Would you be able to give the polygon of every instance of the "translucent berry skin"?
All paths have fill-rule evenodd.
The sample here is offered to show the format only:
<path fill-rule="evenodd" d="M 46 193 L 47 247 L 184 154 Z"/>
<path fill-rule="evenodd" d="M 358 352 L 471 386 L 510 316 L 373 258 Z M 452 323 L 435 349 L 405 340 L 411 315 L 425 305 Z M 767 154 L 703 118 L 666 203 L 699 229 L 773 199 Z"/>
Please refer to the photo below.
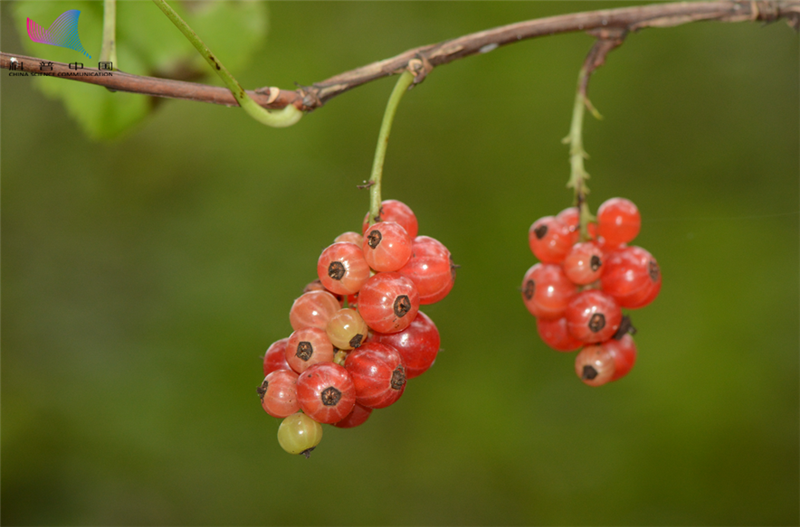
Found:
<path fill-rule="evenodd" d="M 297 381 L 297 394 L 300 407 L 309 417 L 318 422 L 328 424 L 334 424 L 344 419 L 352 410 L 356 400 L 356 394 L 353 381 L 345 368 L 339 365 L 329 362 L 314 365 L 301 374 Z"/>
<path fill-rule="evenodd" d="M 277 436 L 280 446 L 287 452 L 291 454 L 299 454 L 306 453 L 316 447 L 321 442 L 323 431 L 321 424 L 315 421 L 306 415 L 298 412 L 285 418 L 280 425 Z"/>
<path fill-rule="evenodd" d="M 612 339 L 602 343 L 602 347 L 611 354 L 614 364 L 614 373 L 610 381 L 614 381 L 625 376 L 631 370 L 635 363 L 637 355 L 637 350 L 633 339 L 629 334 L 625 334 L 620 340 Z"/>
<path fill-rule="evenodd" d="M 603 291 L 614 297 L 621 307 L 632 309 L 641 308 L 653 301 L 659 293 L 661 286 L 661 274 L 659 265 L 653 256 L 646 250 L 635 246 L 631 246 L 611 253 L 605 259 L 605 269 L 601 278 L 601 284 Z"/>
<path fill-rule="evenodd" d="M 563 317 L 570 300 L 576 295 L 577 287 L 566 276 L 560 265 L 538 263 L 531 267 L 525 275 L 522 284 L 522 298 L 529 312 L 536 317 L 546 319 L 556 319 Z"/>
<path fill-rule="evenodd" d="M 342 420 L 333 425 L 339 428 L 351 428 L 359 426 L 365 422 L 369 417 L 372 411 L 372 409 L 356 403 L 350 413 Z"/>
<path fill-rule="evenodd" d="M 391 221 L 399 224 L 404 228 L 411 239 L 415 238 L 418 233 L 418 222 L 416 217 L 412 210 L 405 204 L 396 200 L 386 200 L 382 202 L 379 215 L 374 221 L 379 222 Z M 369 213 L 367 213 L 362 224 L 362 234 L 365 234 L 369 226 Z"/>
<path fill-rule="evenodd" d="M 456 273 L 449 250 L 440 242 L 433 238 L 425 236 L 418 236 L 413 240 L 411 258 L 398 272 L 412 280 L 417 287 L 420 297 L 420 305 L 432 304 L 441 300 L 450 292 L 454 284 Z"/>
<path fill-rule="evenodd" d="M 319 363 L 330 362 L 333 360 L 334 354 L 333 346 L 328 338 L 325 330 L 317 328 L 306 328 L 295 331 L 289 338 L 286 347 L 285 353 L 286 361 L 294 372 L 301 373 L 311 366 Z"/>
<path fill-rule="evenodd" d="M 562 317 L 555 320 L 537 319 L 537 330 L 543 342 L 553 349 L 562 352 L 570 352 L 581 348 L 584 344 L 575 338 L 569 333 L 567 325 L 566 318 Z"/>
<path fill-rule="evenodd" d="M 600 205 L 597 216 L 598 222 L 598 235 L 604 238 L 608 245 L 615 246 L 632 241 L 640 233 L 641 219 L 638 209 L 634 203 L 624 198 L 615 197 L 608 200 Z"/>
<path fill-rule="evenodd" d="M 350 350 L 358 347 L 366 340 L 368 332 L 368 327 L 356 310 L 352 308 L 346 308 L 338 311 L 330 320 L 326 328 L 326 332 L 329 339 L 333 345 L 341 350 Z"/>
<path fill-rule="evenodd" d="M 379 273 L 371 277 L 364 285 L 359 294 L 358 311 L 362 318 L 373 331 L 384 333 L 393 333 L 401 331 L 410 325 L 416 316 L 419 309 L 419 295 L 413 282 L 401 274 L 395 273 Z"/>
<path fill-rule="evenodd" d="M 410 325 L 403 331 L 391 334 L 373 333 L 369 342 L 375 342 L 391 346 L 399 352 L 405 366 L 406 379 L 417 377 L 429 369 L 436 359 L 440 346 L 440 336 L 437 328 L 429 317 L 420 311 Z"/>
<path fill-rule="evenodd" d="M 567 226 L 570 233 L 571 244 L 579 243 L 580 234 L 579 211 L 577 207 L 568 207 L 557 214 L 556 219 L 560 220 Z M 587 231 L 590 238 L 595 240 L 597 237 L 597 224 L 592 222 L 587 225 Z"/>
<path fill-rule="evenodd" d="M 264 357 L 263 365 L 264 375 L 266 376 L 274 371 L 281 370 L 292 370 L 286 359 L 285 351 L 289 338 L 284 338 L 273 343 L 267 350 Z"/>
<path fill-rule="evenodd" d="M 580 285 L 587 285 L 599 279 L 603 272 L 603 262 L 604 256 L 602 250 L 593 242 L 576 243 L 565 258 L 562 265 L 567 278 L 574 283 Z"/>
<path fill-rule="evenodd" d="M 355 232 L 349 231 L 340 235 L 335 238 L 334 242 L 349 242 L 361 246 L 363 242 L 363 236 Z"/>
<path fill-rule="evenodd" d="M 300 408 L 297 398 L 296 383 L 298 376 L 294 371 L 288 370 L 279 370 L 268 374 L 259 388 L 263 409 L 271 416 L 279 418 L 284 418 L 298 411 Z"/>
<path fill-rule="evenodd" d="M 314 327 L 325 329 L 330 319 L 340 308 L 340 303 L 331 293 L 324 291 L 312 291 L 303 294 L 295 300 L 290 311 L 290 322 L 293 330 Z"/>
<path fill-rule="evenodd" d="M 620 307 L 612 297 L 598 290 L 587 290 L 577 294 L 570 302 L 565 312 L 569 333 L 577 339 L 585 343 L 592 343 L 601 342 L 609 339 L 616 333 L 622 318 Z"/>
<path fill-rule="evenodd" d="M 605 349 L 600 345 L 593 345 L 585 347 L 576 357 L 575 364 L 575 371 L 578 377 L 586 384 L 590 386 L 600 386 L 612 380 L 614 373 L 614 361 L 609 351 Z"/>
<path fill-rule="evenodd" d="M 349 242 L 337 242 L 324 249 L 318 261 L 317 270 L 320 281 L 326 289 L 341 295 L 348 295 L 357 293 L 369 277 L 370 269 L 364 257 L 361 247 Z"/>
<path fill-rule="evenodd" d="M 561 263 L 571 247 L 573 235 L 570 232 L 569 227 L 559 220 L 552 216 L 546 216 L 535 221 L 529 229 L 529 245 L 534 255 L 540 260 L 545 263 Z"/>
<path fill-rule="evenodd" d="M 397 271 L 406 264 L 411 256 L 412 250 L 412 239 L 408 235 L 404 228 L 394 221 L 385 221 L 373 225 L 366 231 L 362 246 L 364 257 L 370 267 L 379 272 L 388 272 Z"/>
<path fill-rule="evenodd" d="M 406 373 L 402 358 L 399 352 L 391 346 L 371 341 L 349 354 L 345 363 L 345 367 L 352 378 L 355 386 L 356 400 L 359 404 L 371 408 L 384 408 L 396 402 L 403 393 L 406 383 Z"/>

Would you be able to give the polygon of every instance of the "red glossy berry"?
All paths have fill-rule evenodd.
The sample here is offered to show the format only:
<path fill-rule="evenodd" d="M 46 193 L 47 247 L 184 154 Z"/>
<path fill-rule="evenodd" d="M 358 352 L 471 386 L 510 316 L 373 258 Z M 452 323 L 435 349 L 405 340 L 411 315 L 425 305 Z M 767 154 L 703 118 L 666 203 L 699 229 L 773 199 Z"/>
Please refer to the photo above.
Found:
<path fill-rule="evenodd" d="M 567 225 L 552 216 L 546 216 L 535 221 L 529 230 L 529 245 L 534 255 L 540 260 L 545 263 L 560 263 L 569 251 L 572 245 L 572 236 Z"/>
<path fill-rule="evenodd" d="M 391 221 L 399 224 L 404 228 L 411 239 L 417 236 L 418 232 L 418 222 L 416 217 L 412 210 L 405 204 L 396 200 L 386 200 L 382 202 L 379 216 L 373 220 L 379 222 Z M 369 226 L 369 213 L 366 214 L 362 226 L 362 234 L 365 234 Z"/>
<path fill-rule="evenodd" d="M 332 362 L 334 355 L 333 346 L 329 340 L 325 330 L 317 328 L 305 328 L 296 331 L 289 337 L 285 351 L 286 361 L 295 372 L 301 373 L 312 365 L 325 362 Z"/>
<path fill-rule="evenodd" d="M 290 322 L 293 330 L 303 329 L 309 327 L 316 327 L 321 329 L 325 329 L 330 319 L 340 308 L 340 303 L 331 293 L 324 291 L 311 291 L 302 295 L 295 300 L 290 311 Z"/>
<path fill-rule="evenodd" d="M 297 395 L 300 406 L 304 413 L 319 423 L 332 424 L 342 421 L 353 409 L 356 397 L 353 381 L 345 368 L 331 362 L 315 364 L 301 374 L 297 381 Z"/>
<path fill-rule="evenodd" d="M 569 228 L 571 243 L 573 244 L 578 243 L 580 236 L 579 211 L 578 207 L 570 207 L 563 210 L 556 215 L 556 219 L 561 221 Z M 588 234 L 591 239 L 596 239 L 597 235 L 597 224 L 592 222 L 588 224 L 587 229 Z"/>
<path fill-rule="evenodd" d="M 416 316 L 419 309 L 419 295 L 413 282 L 401 274 L 394 272 L 392 273 L 379 273 L 371 277 L 364 285 L 359 294 L 358 311 L 362 318 L 373 331 L 384 333 L 394 333 L 402 330 L 409 326 Z"/>
<path fill-rule="evenodd" d="M 361 246 L 363 242 L 363 236 L 355 232 L 349 231 L 340 235 L 335 238 L 334 242 L 348 242 L 353 243 L 359 246 Z"/>
<path fill-rule="evenodd" d="M 412 240 L 408 235 L 404 228 L 397 223 L 390 221 L 373 224 L 366 232 L 362 246 L 364 257 L 370 267 L 378 272 L 387 272 L 396 271 L 403 267 L 411 256 L 412 250 Z"/>
<path fill-rule="evenodd" d="M 538 263 L 531 267 L 526 273 L 522 283 L 522 298 L 529 311 L 536 317 L 547 319 L 556 319 L 563 316 L 570 301 L 577 292 L 577 287 L 568 279 L 560 265 Z"/>
<path fill-rule="evenodd" d="M 278 370 L 267 375 L 258 390 L 262 403 L 262 407 L 269 415 L 279 418 L 284 418 L 298 411 L 300 407 L 297 397 L 296 382 L 299 376 L 294 371 L 288 370 Z"/>
<path fill-rule="evenodd" d="M 342 420 L 333 425 L 339 428 L 352 428 L 363 424 L 369 417 L 372 411 L 372 409 L 356 403 L 350 413 Z"/>
<path fill-rule="evenodd" d="M 615 246 L 632 241 L 639 234 L 641 223 L 640 214 L 635 204 L 628 199 L 616 197 L 603 202 L 598 209 L 598 235 L 604 238 L 606 243 L 610 246 Z"/>
<path fill-rule="evenodd" d="M 357 293 L 370 276 L 370 270 L 360 246 L 347 242 L 337 242 L 326 248 L 322 253 L 318 261 L 317 270 L 319 278 L 324 286 L 329 290 L 337 294 L 346 295 Z"/>
<path fill-rule="evenodd" d="M 402 357 L 405 368 L 406 379 L 410 379 L 418 376 L 428 370 L 435 360 L 440 346 L 440 336 L 437 328 L 429 317 L 420 311 L 410 325 L 402 331 L 390 334 L 373 333 L 369 341 L 392 346 L 399 352 Z"/>
<path fill-rule="evenodd" d="M 455 282 L 456 268 L 452 261 L 450 251 L 440 242 L 433 238 L 425 236 L 417 236 L 413 241 L 411 258 L 398 272 L 412 280 L 415 284 L 419 293 L 421 305 L 427 305 L 440 301 L 449 293 Z"/>
<path fill-rule="evenodd" d="M 601 284 L 603 291 L 614 297 L 621 307 L 632 309 L 643 307 L 655 299 L 661 287 L 661 274 L 659 265 L 653 256 L 646 250 L 635 246 L 631 246 L 609 254 L 604 263 L 605 269 L 601 278 Z"/>
<path fill-rule="evenodd" d="M 264 357 L 263 365 L 264 375 L 266 376 L 274 371 L 281 370 L 292 370 L 286 359 L 285 351 L 289 338 L 284 338 L 273 343 L 267 350 Z"/>
<path fill-rule="evenodd" d="M 612 380 L 614 373 L 614 361 L 610 352 L 600 345 L 593 345 L 585 347 L 576 357 L 575 366 L 576 375 L 586 384 L 590 386 L 600 386 Z"/>
<path fill-rule="evenodd" d="M 563 264 L 564 271 L 569 280 L 578 285 L 587 285 L 599 279 L 603 271 L 603 252 L 594 242 L 576 243 L 565 258 Z"/>
<path fill-rule="evenodd" d="M 566 319 L 563 317 L 553 320 L 549 320 L 537 318 L 537 330 L 543 342 L 555 350 L 563 352 L 569 352 L 574 351 L 582 347 L 583 343 L 572 336 L 568 331 Z"/>
<path fill-rule="evenodd" d="M 598 290 L 587 290 L 577 294 L 570 302 L 565 312 L 565 316 L 567 321 L 570 334 L 582 342 L 589 343 L 601 342 L 609 339 L 616 333 L 622 318 L 620 307 L 612 297 Z"/>
<path fill-rule="evenodd" d="M 637 350 L 633 338 L 628 334 L 624 334 L 620 340 L 612 339 L 602 343 L 602 347 L 608 351 L 611 355 L 614 363 L 614 374 L 611 379 L 613 381 L 623 377 L 628 373 L 635 363 L 637 355 Z"/>
<path fill-rule="evenodd" d="M 355 387 L 356 399 L 358 403 L 371 408 L 384 408 L 396 402 L 403 393 L 406 383 L 405 367 L 400 353 L 391 346 L 371 341 L 360 348 L 350 353 L 346 359 L 345 366 L 353 381 Z"/>

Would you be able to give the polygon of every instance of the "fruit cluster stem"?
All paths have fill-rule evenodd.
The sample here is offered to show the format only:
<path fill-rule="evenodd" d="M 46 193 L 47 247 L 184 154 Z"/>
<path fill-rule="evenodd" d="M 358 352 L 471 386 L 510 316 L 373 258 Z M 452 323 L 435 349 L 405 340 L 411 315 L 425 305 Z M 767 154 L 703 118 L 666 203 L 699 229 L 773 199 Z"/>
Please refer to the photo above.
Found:
<path fill-rule="evenodd" d="M 291 104 L 280 110 L 270 112 L 265 109 L 255 102 L 227 69 L 202 41 L 199 37 L 181 17 L 163 0 L 152 0 L 185 36 L 223 81 L 239 105 L 248 115 L 264 125 L 275 127 L 287 127 L 296 123 L 303 116 L 303 112 L 299 110 Z"/>
<path fill-rule="evenodd" d="M 391 94 L 387 104 L 380 129 L 371 174 L 369 224 L 374 224 L 379 215 L 382 201 L 381 194 L 381 189 L 383 166 L 391 128 L 400 100 L 414 80 L 414 76 L 408 69 L 399 78 Z"/>
<path fill-rule="evenodd" d="M 570 146 L 570 158 L 571 172 L 567 188 L 574 188 L 575 198 L 575 205 L 579 210 L 580 240 L 585 241 L 590 239 L 588 232 L 588 224 L 595 219 L 588 208 L 587 197 L 589 191 L 586 181 L 590 177 L 584 167 L 584 159 L 589 157 L 583 147 L 582 136 L 582 130 L 585 112 L 588 102 L 583 88 L 588 74 L 585 67 L 580 69 L 569 135 L 562 141 Z"/>

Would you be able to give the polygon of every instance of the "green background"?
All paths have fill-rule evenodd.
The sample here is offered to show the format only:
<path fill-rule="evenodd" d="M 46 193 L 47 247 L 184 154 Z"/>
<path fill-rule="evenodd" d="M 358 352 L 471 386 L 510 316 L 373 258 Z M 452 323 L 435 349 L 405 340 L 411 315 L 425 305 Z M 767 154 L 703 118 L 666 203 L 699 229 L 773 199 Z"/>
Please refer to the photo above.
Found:
<path fill-rule="evenodd" d="M 402 101 L 392 133 L 385 169 L 384 198 L 399 198 L 415 209 L 422 233 L 445 242 L 461 267 L 455 288 L 445 300 L 425 309 L 440 329 L 443 351 L 431 371 L 409 383 L 402 400 L 353 430 L 329 428 L 310 460 L 283 453 L 275 438 L 279 422 L 263 413 L 255 389 L 262 380 L 261 356 L 270 343 L 289 334 L 288 308 L 314 274 L 318 254 L 341 232 L 358 229 L 369 197 L 354 187 L 368 177 L 379 123 L 393 80 L 383 79 L 336 98 L 289 129 L 266 129 L 234 108 L 166 100 L 150 118 L 114 142 L 91 142 L 62 106 L 35 90 L 31 79 L 2 75 L 2 520 L 5 525 L 384 524 L 785 525 L 800 522 L 798 387 L 800 231 L 798 37 L 782 22 L 770 25 L 701 23 L 632 34 L 593 78 L 589 95 L 606 119 L 586 121 L 592 208 L 611 196 L 625 196 L 638 204 L 644 220 L 637 242 L 658 257 L 665 281 L 656 302 L 634 313 L 640 360 L 627 378 L 600 388 L 585 387 L 573 374 L 573 355 L 554 352 L 542 343 L 516 288 L 534 260 L 526 242 L 532 221 L 569 206 L 567 148 L 558 142 L 567 132 L 578 69 L 593 39 L 580 33 L 523 42 L 438 68 Z M 529 18 L 628 4 L 591 2 L 325 2 L 271 2 L 269 35 L 234 73 L 246 87 L 305 85 L 410 48 Z M 2 2 L 2 51 L 23 53 L 24 29 L 9 16 L 13 5 Z M 235 50 L 236 31 L 224 45 Z M 157 9 L 143 1 L 135 9 Z M 39 57 L 51 49 L 38 43 Z"/>

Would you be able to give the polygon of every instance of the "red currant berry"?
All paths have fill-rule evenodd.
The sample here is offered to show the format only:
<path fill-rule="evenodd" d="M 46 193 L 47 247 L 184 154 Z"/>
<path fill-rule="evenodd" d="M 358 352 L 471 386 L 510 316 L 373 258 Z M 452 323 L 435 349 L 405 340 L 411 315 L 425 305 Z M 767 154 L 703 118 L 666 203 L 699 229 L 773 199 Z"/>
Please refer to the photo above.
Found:
<path fill-rule="evenodd" d="M 299 376 L 294 371 L 288 370 L 278 370 L 267 375 L 258 390 L 262 403 L 262 407 L 269 415 L 279 418 L 284 418 L 298 411 L 300 407 L 297 399 L 296 382 Z"/>
<path fill-rule="evenodd" d="M 563 268 L 566 275 L 574 284 L 583 285 L 589 284 L 599 279 L 603 271 L 602 263 L 603 261 L 603 254 L 599 247 L 594 242 L 576 243 L 564 259 Z"/>
<path fill-rule="evenodd" d="M 369 417 L 372 411 L 372 409 L 356 403 L 350 413 L 342 420 L 333 425 L 339 428 L 352 428 L 363 424 Z"/>
<path fill-rule="evenodd" d="M 330 292 L 324 287 L 319 279 L 316 279 L 306 285 L 303 290 L 303 293 L 307 293 L 313 291 L 321 291 Z"/>
<path fill-rule="evenodd" d="M 325 331 L 318 328 L 305 328 L 296 331 L 290 336 L 286 347 L 285 354 L 287 362 L 295 372 L 300 373 L 315 364 L 325 362 L 332 362 L 334 355 L 333 346 L 329 340 Z"/>
<path fill-rule="evenodd" d="M 593 345 L 585 347 L 576 357 L 575 366 L 576 375 L 586 384 L 590 386 L 600 386 L 612 380 L 614 373 L 614 361 L 610 352 L 600 345 Z"/>
<path fill-rule="evenodd" d="M 535 256 L 545 263 L 560 263 L 569 251 L 572 245 L 572 236 L 567 225 L 552 216 L 548 216 L 539 219 L 534 222 L 529 230 L 529 244 L 532 251 Z"/>
<path fill-rule="evenodd" d="M 357 293 L 369 277 L 370 270 L 360 246 L 347 242 L 337 242 L 326 248 L 322 253 L 318 261 L 317 270 L 320 279 L 325 288 L 337 294 L 346 295 Z"/>
<path fill-rule="evenodd" d="M 455 268 L 449 250 L 440 242 L 433 238 L 425 236 L 417 236 L 414 240 L 412 246 L 412 255 L 408 262 L 398 272 L 412 280 L 417 287 L 420 297 L 420 305 L 426 305 L 437 302 L 445 297 L 453 287 L 455 278 Z"/>
<path fill-rule="evenodd" d="M 272 344 L 267 350 L 264 357 L 263 365 L 264 375 L 266 376 L 274 371 L 281 370 L 291 370 L 291 368 L 286 360 L 285 350 L 289 339 L 287 337 Z"/>
<path fill-rule="evenodd" d="M 341 350 L 350 350 L 358 347 L 365 341 L 368 331 L 368 327 L 356 310 L 351 308 L 348 308 L 340 310 L 332 317 L 327 326 L 326 331 L 329 339 L 333 345 Z"/>
<path fill-rule="evenodd" d="M 348 242 L 353 243 L 359 246 L 363 245 L 363 236 L 355 232 L 349 231 L 340 235 L 335 238 L 334 242 Z"/>
<path fill-rule="evenodd" d="M 611 355 L 614 363 L 614 374 L 611 379 L 613 381 L 623 377 L 628 373 L 635 363 L 637 355 L 637 350 L 633 338 L 628 334 L 624 334 L 620 340 L 612 339 L 602 343 L 602 347 L 608 351 Z"/>
<path fill-rule="evenodd" d="M 310 417 L 317 422 L 328 424 L 333 424 L 342 420 L 352 411 L 356 398 L 356 394 L 353 381 L 345 368 L 331 362 L 314 365 L 301 374 L 297 382 L 297 394 L 301 409 Z"/>
<path fill-rule="evenodd" d="M 565 312 L 565 316 L 567 321 L 570 334 L 582 342 L 589 343 L 601 342 L 609 339 L 616 333 L 622 318 L 620 307 L 612 297 L 598 290 L 587 290 L 577 294 L 570 302 Z"/>
<path fill-rule="evenodd" d="M 537 330 L 544 343 L 557 351 L 566 352 L 574 351 L 582 347 L 583 343 L 575 338 L 569 333 L 566 319 L 562 317 L 555 320 L 537 319 Z"/>
<path fill-rule="evenodd" d="M 641 222 L 640 214 L 635 204 L 629 200 L 617 197 L 605 201 L 598 209 L 598 235 L 605 239 L 606 245 L 615 246 L 629 242 L 637 236 L 640 230 Z"/>
<path fill-rule="evenodd" d="M 531 267 L 525 275 L 522 285 L 522 297 L 527 308 L 534 316 L 546 319 L 556 319 L 562 317 L 570 301 L 577 291 L 576 286 L 568 279 L 560 265 L 538 263 Z"/>
<path fill-rule="evenodd" d="M 639 247 L 631 246 L 609 254 L 604 263 L 605 269 L 601 278 L 601 284 L 603 291 L 615 298 L 621 307 L 632 309 L 644 307 L 655 299 L 661 287 L 661 277 L 660 268 L 654 257 L 647 251 Z"/>
<path fill-rule="evenodd" d="M 390 334 L 373 333 L 369 342 L 375 342 L 391 346 L 397 350 L 402 357 L 405 368 L 405 373 L 407 380 L 416 377 L 428 370 L 435 360 L 440 346 L 440 335 L 435 325 L 429 317 L 420 311 L 408 327 L 402 331 Z"/>
<path fill-rule="evenodd" d="M 340 308 L 340 303 L 331 293 L 323 291 L 312 291 L 302 295 L 295 300 L 290 311 L 290 322 L 293 330 L 303 329 L 309 327 L 316 327 L 321 329 L 325 329 L 330 319 Z"/>
<path fill-rule="evenodd" d="M 413 282 L 399 273 L 379 273 L 369 278 L 362 288 L 359 294 L 358 311 L 362 318 L 372 330 L 383 333 L 394 333 L 402 330 L 409 326 L 416 316 L 419 309 L 419 295 Z"/>
<path fill-rule="evenodd" d="M 371 341 L 348 355 L 345 366 L 353 381 L 355 387 L 356 399 L 358 403 L 371 408 L 384 408 L 396 402 L 403 393 L 406 383 L 406 374 L 402 358 L 399 352 L 391 346 Z"/>
<path fill-rule="evenodd" d="M 385 221 L 373 225 L 367 230 L 362 247 L 365 259 L 371 268 L 380 272 L 387 272 L 396 271 L 405 265 L 412 253 L 412 240 L 403 227 L 394 222 Z"/>
<path fill-rule="evenodd" d="M 418 232 L 418 222 L 416 217 L 412 210 L 402 202 L 395 200 L 386 200 L 382 202 L 379 215 L 374 221 L 377 222 L 391 221 L 399 224 L 404 228 L 411 239 L 417 236 Z M 369 227 L 369 213 L 366 214 L 362 226 L 362 234 L 366 234 L 366 232 Z"/>

